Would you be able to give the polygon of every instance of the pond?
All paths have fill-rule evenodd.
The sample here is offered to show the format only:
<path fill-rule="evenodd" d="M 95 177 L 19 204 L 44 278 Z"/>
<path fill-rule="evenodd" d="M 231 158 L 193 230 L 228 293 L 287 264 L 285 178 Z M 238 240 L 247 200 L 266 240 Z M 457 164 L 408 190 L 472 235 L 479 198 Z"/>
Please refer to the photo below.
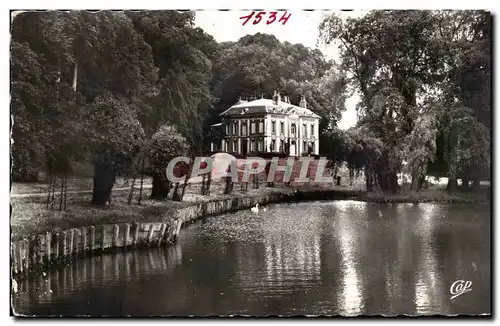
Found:
<path fill-rule="evenodd" d="M 73 261 L 70 265 L 53 270 L 30 281 L 21 282 L 18 293 L 12 297 L 16 313 L 31 315 L 102 316 L 273 315 L 354 315 L 490 314 L 490 207 L 486 205 L 456 204 L 380 204 L 350 201 L 330 201 L 269 205 L 266 211 L 253 213 L 249 210 L 205 219 L 189 226 L 181 231 L 178 245 L 164 248 L 154 248 L 103 255 Z M 450 288 L 456 280 L 471 281 L 470 291 L 451 300 Z"/>

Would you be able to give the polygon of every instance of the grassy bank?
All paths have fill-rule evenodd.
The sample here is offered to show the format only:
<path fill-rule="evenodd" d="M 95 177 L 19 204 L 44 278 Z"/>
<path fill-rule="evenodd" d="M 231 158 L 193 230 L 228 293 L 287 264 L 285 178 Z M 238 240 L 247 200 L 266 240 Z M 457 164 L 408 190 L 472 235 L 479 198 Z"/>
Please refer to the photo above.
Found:
<path fill-rule="evenodd" d="M 49 231 L 58 231 L 66 229 L 94 225 L 134 222 L 155 222 L 160 221 L 171 215 L 178 209 L 201 202 L 234 197 L 256 196 L 272 192 L 289 192 L 291 188 L 268 188 L 263 186 L 258 189 L 251 189 L 250 185 L 247 191 L 241 193 L 239 185 L 235 185 L 235 191 L 230 195 L 223 195 L 223 184 L 213 184 L 211 188 L 211 196 L 200 196 L 200 185 L 194 184 L 188 187 L 183 202 L 169 200 L 155 201 L 149 199 L 150 190 L 146 189 L 142 194 L 141 205 L 138 204 L 138 191 L 135 191 L 132 203 L 128 206 L 128 191 L 113 191 L 111 206 L 105 207 L 97 207 L 90 204 L 91 194 L 84 193 L 68 194 L 67 209 L 59 212 L 59 199 L 56 192 L 55 209 L 46 209 L 44 196 L 22 197 L 11 197 L 11 223 L 12 239 L 17 240 L 24 236 L 29 236 L 43 233 Z"/>
<path fill-rule="evenodd" d="M 422 203 L 426 202 L 447 203 L 483 203 L 489 201 L 489 192 L 484 190 L 477 192 L 465 192 L 461 191 L 453 193 L 450 193 L 445 190 L 439 189 L 427 189 L 419 192 L 405 191 L 398 194 L 387 194 L 370 192 L 366 192 L 358 196 L 357 199 L 362 201 L 384 203 Z"/>
<path fill-rule="evenodd" d="M 128 188 L 124 187 L 126 181 L 118 181 L 112 196 L 112 204 L 108 207 L 95 207 L 90 204 L 91 196 L 90 190 L 91 180 L 74 180 L 71 189 L 77 192 L 68 194 L 67 210 L 59 211 L 59 199 L 56 192 L 55 209 L 46 209 L 44 192 L 46 188 L 39 184 L 29 184 L 18 185 L 14 184 L 13 189 L 17 190 L 11 200 L 11 227 L 13 240 L 50 231 L 58 231 L 66 229 L 94 225 L 133 222 L 154 222 L 161 221 L 170 216 L 178 209 L 201 202 L 232 197 L 251 197 L 274 192 L 290 192 L 296 189 L 300 190 L 291 200 L 320 200 L 351 199 L 372 202 L 412 203 L 431 202 L 448 203 L 452 202 L 461 203 L 474 203 L 488 201 L 488 196 L 485 189 L 479 192 L 460 192 L 451 194 L 441 189 L 429 189 L 419 192 L 411 192 L 405 191 L 399 194 L 391 195 L 365 192 L 358 186 L 353 187 L 345 186 L 336 186 L 325 184 L 304 184 L 287 187 L 281 184 L 271 189 L 262 184 L 259 189 L 253 189 L 250 184 L 247 191 L 241 192 L 239 183 L 235 185 L 232 195 L 223 195 L 223 183 L 212 183 L 210 196 L 200 196 L 200 184 L 188 185 L 183 202 L 178 202 L 169 200 L 161 201 L 153 201 L 149 199 L 150 189 L 144 189 L 140 206 L 138 202 L 139 190 L 135 191 L 132 204 L 128 206 Z M 23 194 L 37 194 L 41 196 L 23 196 Z M 150 186 L 150 181 L 146 180 L 146 186 Z"/>

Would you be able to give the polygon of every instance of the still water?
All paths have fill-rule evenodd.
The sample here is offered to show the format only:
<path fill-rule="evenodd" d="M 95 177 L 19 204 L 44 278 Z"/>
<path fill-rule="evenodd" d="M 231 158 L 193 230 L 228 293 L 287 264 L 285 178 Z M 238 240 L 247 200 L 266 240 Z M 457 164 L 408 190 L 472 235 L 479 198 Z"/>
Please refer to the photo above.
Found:
<path fill-rule="evenodd" d="M 189 226 L 181 232 L 179 244 L 173 247 L 124 252 L 74 261 L 71 265 L 50 272 L 34 280 L 20 284 L 20 290 L 13 298 L 15 311 L 22 314 L 49 315 L 140 316 L 163 315 L 355 315 L 490 314 L 490 207 L 486 205 L 380 204 L 349 201 L 270 205 L 258 214 L 247 211 L 209 218 Z M 471 281 L 471 291 L 451 300 L 450 287 L 457 280 Z"/>

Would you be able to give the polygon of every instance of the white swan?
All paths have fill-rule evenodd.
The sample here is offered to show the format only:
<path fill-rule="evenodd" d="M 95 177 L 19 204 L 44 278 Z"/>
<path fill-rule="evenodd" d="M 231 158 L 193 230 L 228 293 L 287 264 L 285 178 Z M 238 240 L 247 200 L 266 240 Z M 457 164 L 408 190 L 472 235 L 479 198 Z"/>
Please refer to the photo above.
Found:
<path fill-rule="evenodd" d="M 255 213 L 258 213 L 259 211 L 259 205 L 257 202 L 256 206 L 251 208 L 251 211 Z"/>

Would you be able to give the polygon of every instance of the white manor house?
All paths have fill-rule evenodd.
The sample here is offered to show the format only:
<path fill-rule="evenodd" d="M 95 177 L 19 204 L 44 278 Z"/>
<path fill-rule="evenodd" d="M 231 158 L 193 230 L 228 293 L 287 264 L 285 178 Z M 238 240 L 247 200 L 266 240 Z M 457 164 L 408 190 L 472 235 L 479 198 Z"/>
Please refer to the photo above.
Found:
<path fill-rule="evenodd" d="M 298 106 L 291 104 L 287 96 L 282 99 L 279 93 L 275 92 L 273 99 L 259 99 L 247 102 L 240 99 L 236 104 L 220 114 L 222 122 L 211 126 L 220 129 L 221 138 L 211 140 L 211 152 L 221 151 L 245 156 L 249 153 L 285 153 L 291 156 L 300 156 L 306 154 L 319 155 L 319 125 L 320 117 L 307 108 L 307 102 L 303 96 Z"/>

